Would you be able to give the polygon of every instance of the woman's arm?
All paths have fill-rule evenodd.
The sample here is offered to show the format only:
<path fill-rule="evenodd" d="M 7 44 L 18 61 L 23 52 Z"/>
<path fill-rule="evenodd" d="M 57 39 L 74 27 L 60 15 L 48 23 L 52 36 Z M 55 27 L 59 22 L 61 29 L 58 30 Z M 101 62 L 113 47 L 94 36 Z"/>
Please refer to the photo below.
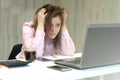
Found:
<path fill-rule="evenodd" d="M 62 28 L 61 39 L 61 48 L 60 53 L 66 55 L 72 55 L 75 51 L 75 46 L 73 41 L 72 40 L 72 39 L 69 34 L 66 26 L 67 16 L 67 14 L 65 10 L 64 10 L 63 14 L 64 20 Z"/>
<path fill-rule="evenodd" d="M 30 28 L 32 27 L 29 25 L 26 26 L 26 24 L 23 28 L 23 39 L 25 46 L 27 49 L 31 49 L 31 48 L 36 50 L 37 52 L 37 56 L 39 57 L 43 54 L 44 46 L 44 39 L 45 35 L 44 28 L 44 22 L 46 14 L 43 13 L 46 11 L 44 8 L 40 10 L 38 14 L 37 16 L 36 14 L 37 18 L 37 23 L 38 21 L 37 27 L 35 32 L 34 28 Z"/>
<path fill-rule="evenodd" d="M 70 37 L 68 32 L 67 29 L 63 31 L 62 30 L 61 43 L 61 48 L 60 53 L 64 55 L 71 55 L 75 53 L 75 47 L 74 42 L 73 42 L 71 37 Z"/>
<path fill-rule="evenodd" d="M 28 51 L 32 50 L 36 50 L 37 54 L 36 53 L 36 58 L 38 55 L 42 55 L 43 51 L 44 43 L 44 38 L 45 34 L 44 31 L 37 29 L 35 33 L 35 31 L 33 27 L 32 28 L 32 23 L 30 22 L 25 22 L 22 29 L 23 29 L 23 37 L 22 35 L 23 39 L 23 43 L 21 44 L 23 44 L 21 52 L 16 56 L 16 59 L 20 59 L 24 58 L 24 54 L 22 53 L 26 50 L 30 50 Z M 38 48 L 39 46 L 39 50 Z"/>
<path fill-rule="evenodd" d="M 34 28 L 33 28 L 31 23 L 26 22 L 23 26 L 23 43 L 26 50 L 28 50 L 32 49 L 36 50 L 38 45 L 41 44 L 41 46 L 44 46 L 44 38 L 45 34 L 44 31 L 43 31 L 39 29 L 38 28 L 35 32 Z"/>

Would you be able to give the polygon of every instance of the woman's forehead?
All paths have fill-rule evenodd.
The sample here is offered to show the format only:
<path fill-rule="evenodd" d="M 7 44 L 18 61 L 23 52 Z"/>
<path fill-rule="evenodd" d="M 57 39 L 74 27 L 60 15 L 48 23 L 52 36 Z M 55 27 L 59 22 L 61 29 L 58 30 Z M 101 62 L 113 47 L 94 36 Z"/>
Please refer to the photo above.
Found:
<path fill-rule="evenodd" d="M 60 17 L 56 16 L 58 17 L 53 17 L 51 21 L 51 23 L 61 23 L 61 21 Z"/>

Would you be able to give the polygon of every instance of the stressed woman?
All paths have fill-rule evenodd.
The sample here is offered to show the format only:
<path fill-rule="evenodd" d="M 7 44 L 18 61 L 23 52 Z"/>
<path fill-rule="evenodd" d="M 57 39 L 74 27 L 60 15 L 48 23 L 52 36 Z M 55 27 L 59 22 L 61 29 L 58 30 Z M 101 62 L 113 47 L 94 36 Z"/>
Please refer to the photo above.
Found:
<path fill-rule="evenodd" d="M 23 44 L 21 52 L 15 57 L 18 59 L 24 58 L 24 54 L 23 54 L 25 50 L 32 50 L 36 51 L 36 58 L 43 56 L 49 55 L 53 55 L 57 53 L 59 54 L 66 55 L 72 55 L 75 51 L 75 46 L 72 40 L 72 39 L 69 34 L 66 26 L 67 14 L 65 10 L 64 9 L 54 5 L 48 4 L 47 4 L 42 7 L 36 10 L 33 21 L 29 22 L 25 22 L 23 26 Z"/>

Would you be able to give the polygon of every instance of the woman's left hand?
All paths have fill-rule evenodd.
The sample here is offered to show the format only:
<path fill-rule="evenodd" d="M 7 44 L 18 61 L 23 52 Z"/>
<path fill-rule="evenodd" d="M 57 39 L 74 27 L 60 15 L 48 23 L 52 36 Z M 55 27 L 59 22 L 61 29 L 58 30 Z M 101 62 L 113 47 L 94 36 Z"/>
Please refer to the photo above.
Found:
<path fill-rule="evenodd" d="M 64 9 L 63 14 L 64 19 L 63 26 L 63 30 L 66 29 L 66 25 L 67 19 L 67 13 Z"/>

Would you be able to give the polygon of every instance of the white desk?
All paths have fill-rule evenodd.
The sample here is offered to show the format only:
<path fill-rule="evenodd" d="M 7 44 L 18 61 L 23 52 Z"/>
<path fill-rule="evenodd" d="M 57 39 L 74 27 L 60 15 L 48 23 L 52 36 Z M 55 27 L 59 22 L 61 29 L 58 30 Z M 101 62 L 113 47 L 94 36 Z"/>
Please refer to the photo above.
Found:
<path fill-rule="evenodd" d="M 93 68 L 89 69 L 81 70 L 72 69 L 71 71 L 62 72 L 54 70 L 47 68 L 47 66 L 54 65 L 56 65 L 52 62 L 45 62 L 37 61 L 37 60 L 31 63 L 27 66 L 23 67 L 11 68 L 10 69 L 4 68 L 0 68 L 0 80 L 73 80 L 87 78 L 92 77 L 99 76 L 103 75 L 108 74 L 119 72 L 120 72 L 120 64 L 118 65 L 104 66 L 106 67 Z"/>

